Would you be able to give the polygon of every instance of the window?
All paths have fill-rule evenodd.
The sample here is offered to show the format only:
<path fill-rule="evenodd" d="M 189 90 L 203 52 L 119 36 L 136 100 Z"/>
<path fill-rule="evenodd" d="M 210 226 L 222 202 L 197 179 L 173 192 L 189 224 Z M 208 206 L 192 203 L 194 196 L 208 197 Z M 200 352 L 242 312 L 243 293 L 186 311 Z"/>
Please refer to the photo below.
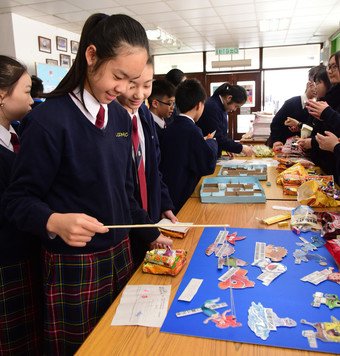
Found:
<path fill-rule="evenodd" d="M 181 70 L 185 73 L 203 72 L 203 52 L 197 52 L 195 53 L 172 54 L 170 55 L 154 55 L 154 64 L 155 74 L 166 74 L 170 69 L 177 68 Z"/>
<path fill-rule="evenodd" d="M 283 47 L 275 47 L 263 48 L 263 68 L 276 68 L 295 67 L 308 66 L 312 67 L 320 64 L 320 44 L 316 44 L 312 45 L 289 46 Z"/>

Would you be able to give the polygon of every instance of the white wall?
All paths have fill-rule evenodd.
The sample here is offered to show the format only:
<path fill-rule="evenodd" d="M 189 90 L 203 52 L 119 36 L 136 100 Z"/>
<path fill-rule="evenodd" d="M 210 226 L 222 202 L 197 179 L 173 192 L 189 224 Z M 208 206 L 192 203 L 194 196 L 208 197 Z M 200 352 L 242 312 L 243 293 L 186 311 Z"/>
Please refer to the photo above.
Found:
<path fill-rule="evenodd" d="M 13 37 L 13 32 L 12 19 L 11 14 L 0 14 L 0 31 L 1 35 L 0 48 L 0 54 L 5 55 L 12 57 L 15 57 L 15 49 Z"/>
<path fill-rule="evenodd" d="M 30 74 L 36 74 L 35 63 L 46 63 L 46 58 L 58 60 L 59 65 L 60 63 L 60 54 L 67 54 L 71 56 L 71 64 L 76 55 L 71 53 L 70 40 L 79 41 L 80 36 L 78 34 L 36 21 L 24 17 L 16 14 L 10 14 L 12 19 L 13 26 L 3 27 L 4 25 L 1 17 L 1 23 L 0 30 L 4 33 L 6 33 L 13 28 L 13 40 L 15 48 L 14 54 L 9 54 L 15 57 L 26 65 Z M 38 36 L 42 36 L 51 39 L 51 53 L 48 53 L 39 51 L 38 42 Z M 59 36 L 67 38 L 67 52 L 58 51 L 56 48 L 56 36 Z M 3 53 L 2 48 L 0 48 L 0 52 Z"/>

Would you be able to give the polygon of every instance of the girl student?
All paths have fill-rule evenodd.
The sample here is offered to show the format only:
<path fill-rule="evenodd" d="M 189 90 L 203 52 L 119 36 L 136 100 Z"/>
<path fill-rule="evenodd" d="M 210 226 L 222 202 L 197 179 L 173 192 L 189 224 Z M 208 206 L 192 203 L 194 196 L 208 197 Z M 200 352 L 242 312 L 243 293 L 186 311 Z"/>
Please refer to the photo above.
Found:
<path fill-rule="evenodd" d="M 154 121 L 151 113 L 144 102 L 150 95 L 152 90 L 154 70 L 152 60 L 150 57 L 140 77 L 132 81 L 128 90 L 124 93 L 117 97 L 118 102 L 127 110 L 136 129 L 139 141 L 141 143 L 142 161 L 144 167 L 147 192 L 147 206 L 145 207 L 152 221 L 156 223 L 163 217 L 170 219 L 174 224 L 177 220 L 172 211 L 174 207 L 169 194 L 168 189 L 162 179 L 162 176 L 159 170 L 160 158 L 160 152 L 158 139 Z M 141 239 L 135 236 L 133 229 L 130 233 L 130 238 L 135 267 L 139 266 L 150 246 Z M 134 165 L 133 165 L 135 189 L 135 197 L 142 208 L 143 205 L 141 190 L 141 183 L 138 174 L 136 155 L 133 154 Z M 151 248 L 163 248 L 155 244 L 151 244 Z"/>
<path fill-rule="evenodd" d="M 202 130 L 204 136 L 216 131 L 215 135 L 218 145 L 218 155 L 221 155 L 222 150 L 228 151 L 234 153 L 241 153 L 241 152 L 247 156 L 251 156 L 253 152 L 251 147 L 237 142 L 228 137 L 228 112 L 232 112 L 236 110 L 246 103 L 247 97 L 246 91 L 243 87 L 236 85 L 232 85 L 226 82 L 217 88 L 214 93 L 205 103 L 203 114 L 197 124 Z"/>
<path fill-rule="evenodd" d="M 126 111 L 113 99 L 126 91 L 131 81 L 139 77 L 149 56 L 148 42 L 144 28 L 135 20 L 125 15 L 114 15 L 94 14 L 88 18 L 83 28 L 75 62 L 68 73 L 46 101 L 31 112 L 29 122 L 22 136 L 22 149 L 15 164 L 12 183 L 5 197 L 6 215 L 21 228 L 40 237 L 43 247 L 42 251 L 44 287 L 44 338 L 46 354 L 73 354 L 91 331 L 128 280 L 132 270 L 132 263 L 128 230 L 123 228 L 109 229 L 103 224 L 117 225 L 136 223 L 150 223 L 147 212 L 139 207 L 133 196 L 131 126 L 131 120 Z M 171 244 L 156 229 L 140 229 L 139 235 L 149 242 Z"/>
<path fill-rule="evenodd" d="M 40 288 L 38 282 L 37 273 L 39 249 L 39 240 L 18 231 L 3 215 L 3 208 L 0 212 L 0 301 L 0 355 L 40 355 L 41 328 L 39 314 L 38 302 Z M 16 60 L 6 56 L 0 55 L 0 200 L 9 183 L 10 174 L 19 146 L 19 140 L 11 124 L 13 120 L 21 119 L 31 108 L 33 101 L 30 94 L 31 86 L 31 79 L 25 67 Z"/>

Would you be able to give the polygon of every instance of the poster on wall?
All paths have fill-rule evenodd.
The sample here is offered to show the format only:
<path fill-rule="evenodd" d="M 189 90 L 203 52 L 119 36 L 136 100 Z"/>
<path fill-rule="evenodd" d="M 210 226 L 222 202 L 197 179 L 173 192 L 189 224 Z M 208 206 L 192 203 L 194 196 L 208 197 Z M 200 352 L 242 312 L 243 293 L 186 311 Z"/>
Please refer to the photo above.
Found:
<path fill-rule="evenodd" d="M 255 81 L 239 81 L 238 80 L 237 85 L 244 87 L 247 93 L 247 100 L 243 107 L 255 107 Z"/>
<path fill-rule="evenodd" d="M 210 96 L 212 96 L 215 90 L 220 86 L 226 82 L 213 82 L 211 83 L 210 84 Z"/>
<path fill-rule="evenodd" d="M 55 89 L 56 87 L 59 83 L 64 77 L 68 71 L 68 68 L 50 64 L 36 63 L 36 75 L 41 79 L 42 79 L 44 87 L 44 93 L 48 93 Z"/>

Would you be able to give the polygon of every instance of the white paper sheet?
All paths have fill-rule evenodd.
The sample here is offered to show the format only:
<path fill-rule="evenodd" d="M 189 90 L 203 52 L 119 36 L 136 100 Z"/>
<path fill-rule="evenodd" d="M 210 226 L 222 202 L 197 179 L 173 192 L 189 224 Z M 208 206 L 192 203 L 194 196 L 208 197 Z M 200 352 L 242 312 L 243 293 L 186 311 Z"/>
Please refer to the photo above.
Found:
<path fill-rule="evenodd" d="M 153 327 L 161 327 L 166 316 L 168 308 L 168 303 L 171 289 L 171 285 L 127 285 L 123 293 L 115 315 L 110 325 L 137 325 Z"/>

